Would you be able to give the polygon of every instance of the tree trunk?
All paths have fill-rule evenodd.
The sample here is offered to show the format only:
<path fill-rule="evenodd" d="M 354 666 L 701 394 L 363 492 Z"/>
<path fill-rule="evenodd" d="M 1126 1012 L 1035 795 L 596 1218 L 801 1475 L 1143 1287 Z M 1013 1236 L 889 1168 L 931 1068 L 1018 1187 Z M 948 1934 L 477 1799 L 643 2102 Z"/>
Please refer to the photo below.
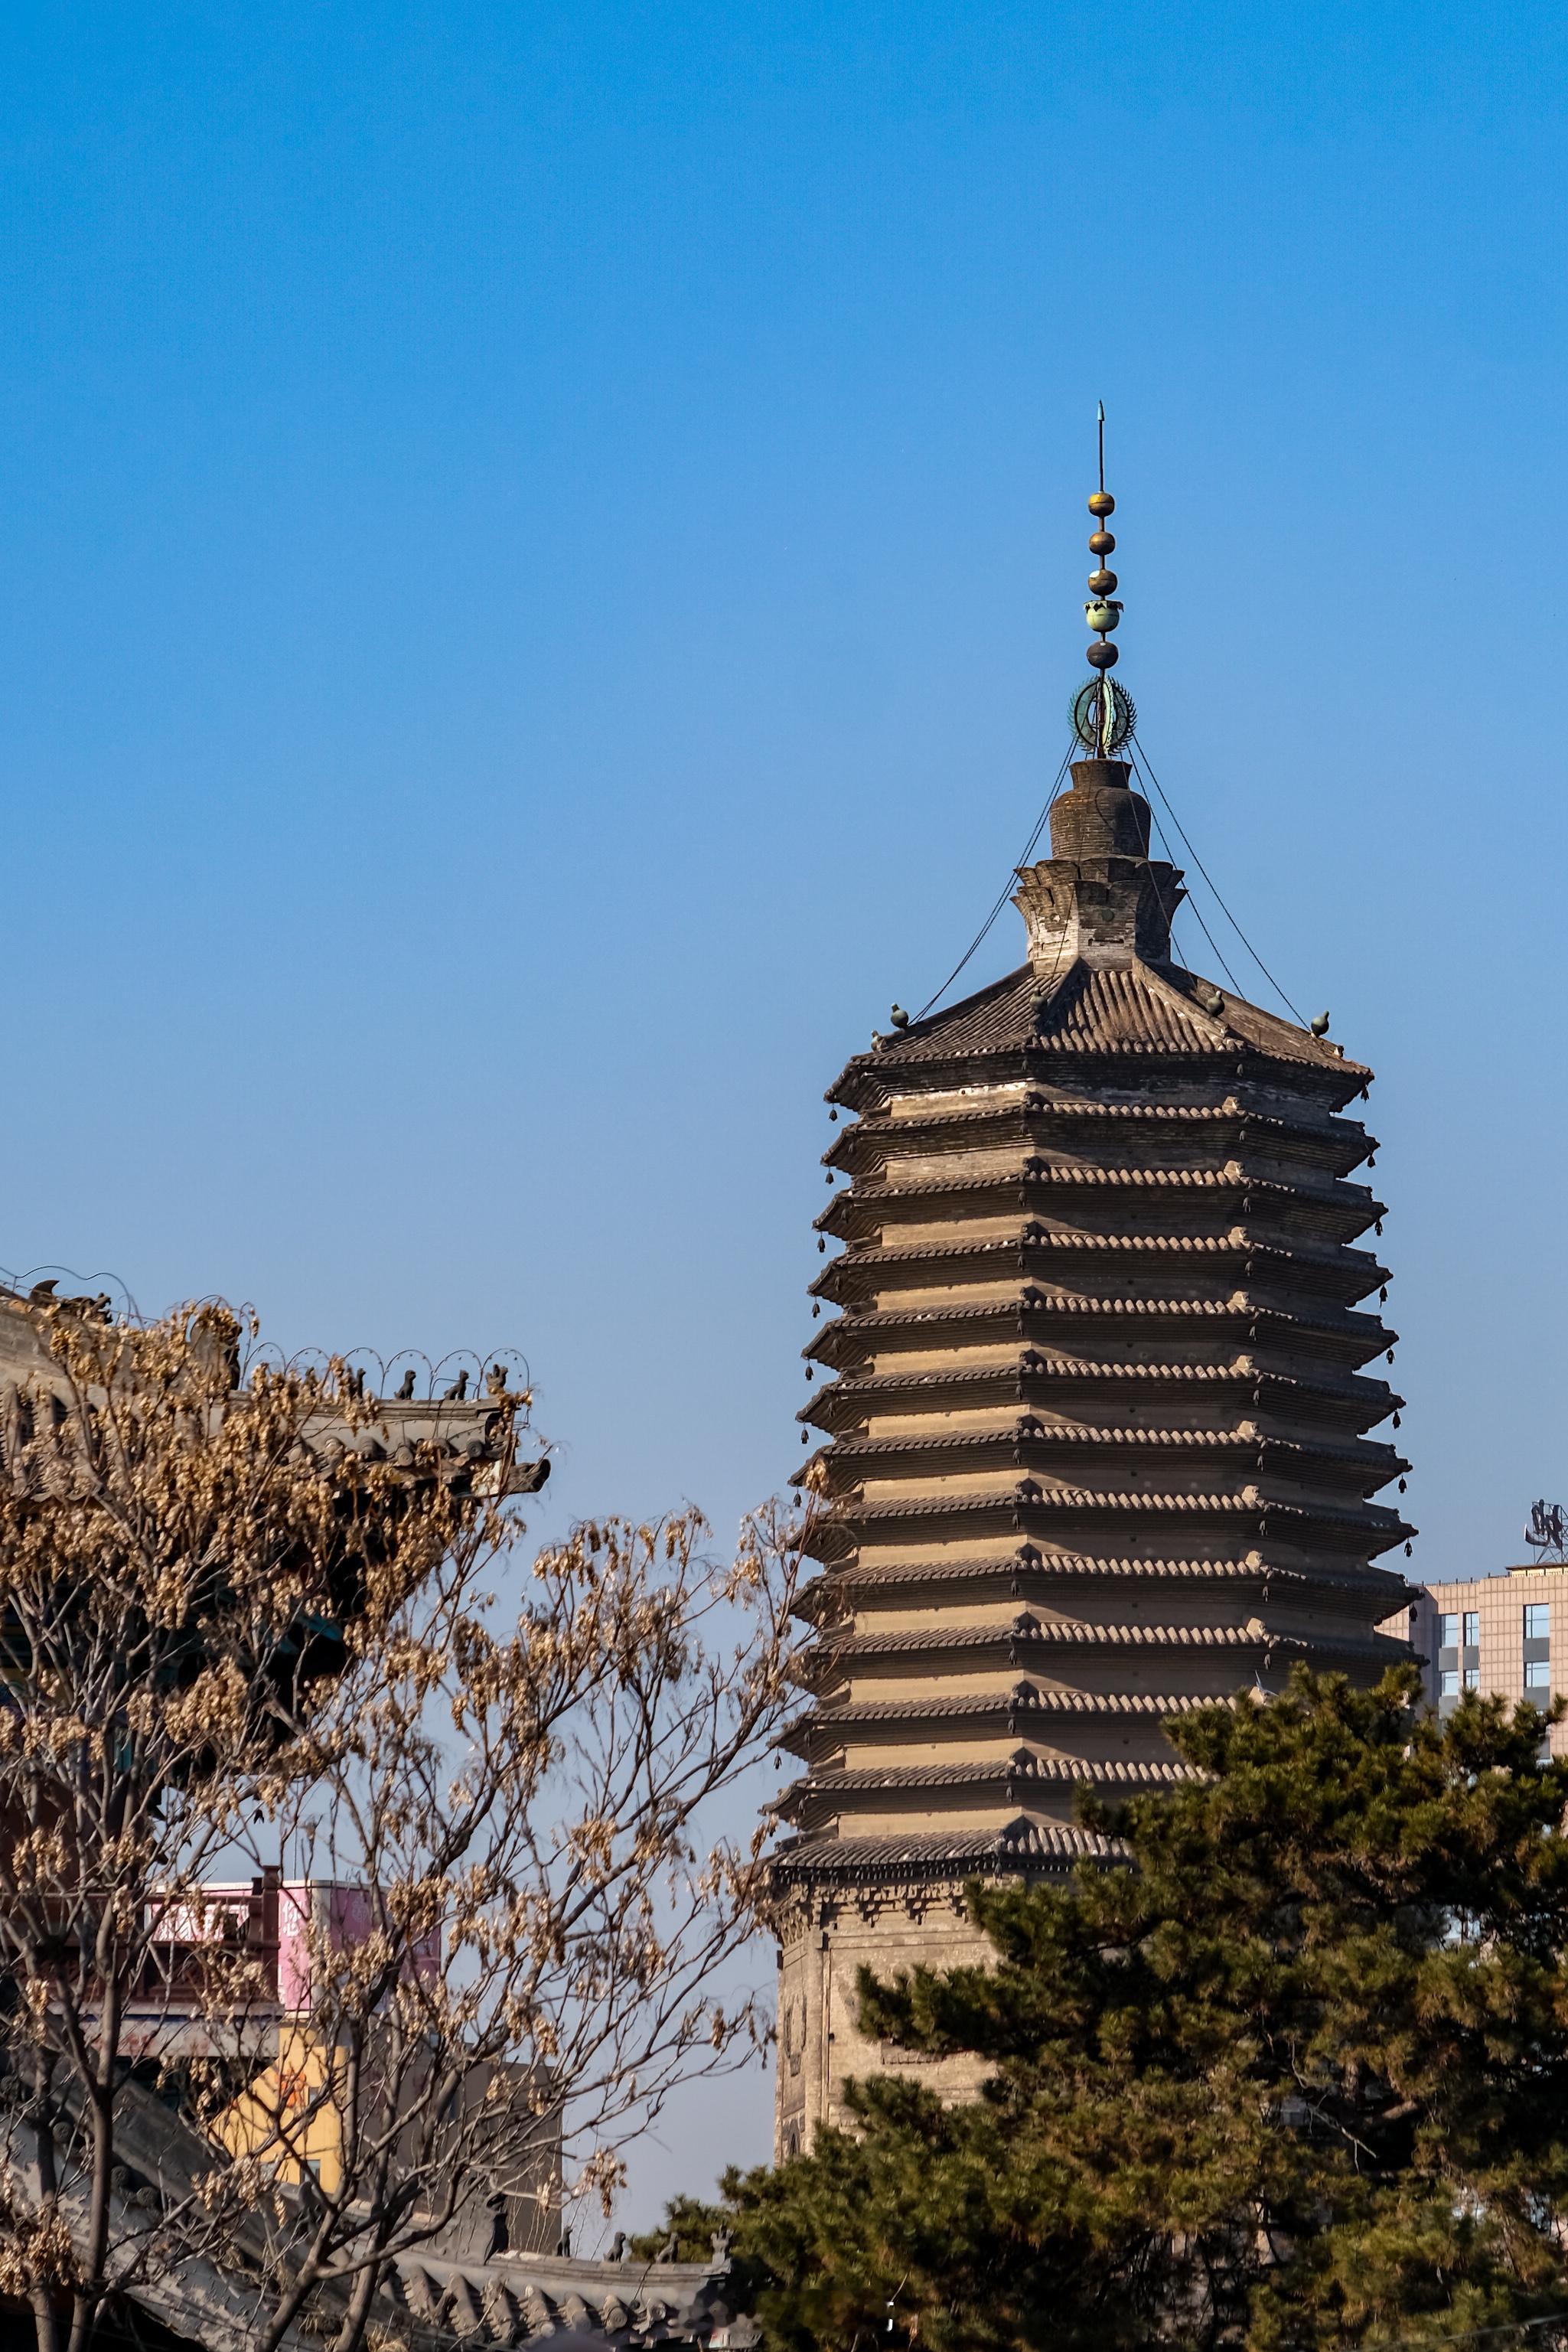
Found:
<path fill-rule="evenodd" d="M 52 2124 L 48 2104 L 49 2075 L 46 2060 L 41 2052 L 37 2057 L 33 2075 L 33 2094 L 37 2112 L 34 2128 L 35 2155 L 40 2205 L 55 2196 L 57 2189 L 57 2171 Z M 34 2286 L 30 2297 L 34 2312 L 37 2352 L 58 2352 L 59 2332 L 53 2294 L 47 2284 Z"/>
<path fill-rule="evenodd" d="M 101 2018 L 99 2064 L 89 2089 L 91 2100 L 91 2161 L 89 2205 L 83 2266 L 84 2283 L 75 2295 L 68 2352 L 87 2352 L 93 2339 L 103 2301 L 109 2237 L 111 2183 L 115 2150 L 114 2115 L 116 2059 L 120 2028 L 120 1989 L 117 1977 L 111 1977 L 105 1986 Z"/>
<path fill-rule="evenodd" d="M 384 2265 L 380 2260 L 369 2262 L 355 2283 L 349 2309 L 333 2346 L 333 2352 L 357 2352 L 363 2338 L 374 2296 L 382 2276 Z"/>

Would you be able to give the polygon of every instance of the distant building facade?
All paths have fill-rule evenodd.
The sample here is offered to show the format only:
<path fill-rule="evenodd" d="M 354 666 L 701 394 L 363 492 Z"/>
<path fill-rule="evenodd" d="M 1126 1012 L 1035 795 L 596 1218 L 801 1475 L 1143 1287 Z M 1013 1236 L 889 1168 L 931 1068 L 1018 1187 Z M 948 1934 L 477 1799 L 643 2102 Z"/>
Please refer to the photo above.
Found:
<path fill-rule="evenodd" d="M 1472 1690 L 1546 1707 L 1556 1695 L 1568 1695 L 1568 1565 L 1517 1566 L 1475 1580 L 1431 1584 L 1418 1590 L 1409 1610 L 1410 1640 L 1423 1668 L 1428 1696 L 1442 1715 L 1450 1712 L 1464 1691 Z M 1568 1755 L 1568 1723 L 1552 1727 L 1549 1741 L 1553 1755 Z"/>

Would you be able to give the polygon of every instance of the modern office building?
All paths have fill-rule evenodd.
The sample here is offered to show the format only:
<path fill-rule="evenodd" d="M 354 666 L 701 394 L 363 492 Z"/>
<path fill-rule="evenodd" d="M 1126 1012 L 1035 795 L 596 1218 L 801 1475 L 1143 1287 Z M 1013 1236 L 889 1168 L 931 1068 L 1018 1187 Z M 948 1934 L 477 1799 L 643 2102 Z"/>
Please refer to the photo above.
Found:
<path fill-rule="evenodd" d="M 1433 1584 L 1417 1590 L 1410 1612 L 1410 1640 L 1424 1666 L 1428 1694 L 1442 1713 L 1449 1711 L 1465 1690 L 1477 1690 L 1544 1706 L 1554 1695 L 1568 1694 L 1568 1564 L 1517 1566 L 1476 1580 Z M 1549 1739 L 1553 1754 L 1568 1754 L 1568 1725 L 1554 1727 Z"/>

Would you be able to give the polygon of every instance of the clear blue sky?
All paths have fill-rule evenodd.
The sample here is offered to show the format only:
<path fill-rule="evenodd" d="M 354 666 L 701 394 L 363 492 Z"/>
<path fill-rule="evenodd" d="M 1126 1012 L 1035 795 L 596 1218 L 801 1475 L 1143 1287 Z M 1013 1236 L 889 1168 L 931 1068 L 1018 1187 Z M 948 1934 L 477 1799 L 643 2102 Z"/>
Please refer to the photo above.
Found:
<path fill-rule="evenodd" d="M 826 1084 L 878 1021 L 936 986 L 1008 873 L 1058 761 L 1082 653 L 1083 542 L 1096 398 L 1110 409 L 1124 650 L 1146 747 L 1210 870 L 1292 996 L 1381 1073 L 1374 1101 L 1421 1571 L 1471 1574 L 1512 1559 L 1529 1498 L 1563 1492 L 1563 1291 L 1564 20 L 1558 7 L 959 5 L 547 5 L 342 0 L 14 5 L 0 26 L 0 729 L 9 854 L 5 1263 L 112 1269 L 147 1307 L 214 1288 L 257 1301 L 281 1340 L 525 1348 L 559 1468 L 541 1519 L 700 1499 L 723 1528 L 794 1466 Z M 761 2080 L 679 2117 L 638 2204 L 766 2144 Z M 976 968 L 983 979 L 1020 959 L 1010 908 Z"/>

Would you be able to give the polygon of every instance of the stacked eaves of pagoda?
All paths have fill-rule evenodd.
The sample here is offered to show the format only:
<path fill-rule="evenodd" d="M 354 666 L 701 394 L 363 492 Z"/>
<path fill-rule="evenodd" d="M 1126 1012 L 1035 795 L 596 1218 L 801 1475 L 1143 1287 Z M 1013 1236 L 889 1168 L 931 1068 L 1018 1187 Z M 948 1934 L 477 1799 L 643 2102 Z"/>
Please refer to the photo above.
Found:
<path fill-rule="evenodd" d="M 1401 1402 L 1381 1374 L 1394 1342 L 1376 1308 L 1388 1276 L 1372 1244 L 1384 1212 L 1364 1173 L 1376 1145 L 1352 1110 L 1371 1076 L 1336 1044 L 1184 970 L 1170 946 L 1182 876 L 1150 852 L 1150 809 L 1119 750 L 1131 711 L 1109 679 L 1116 608 L 1100 590 L 1083 756 L 1051 813 L 1051 855 L 1017 877 L 1030 957 L 1016 972 L 856 1055 L 828 1094 L 849 1121 L 825 1159 L 843 1184 L 817 1223 L 836 1254 L 813 1286 L 825 1321 L 806 1353 L 818 1386 L 801 1419 L 822 1438 L 800 1477 L 816 1500 L 809 1543 L 821 1568 L 805 1602 L 814 1629 L 800 1669 L 809 1701 L 790 1737 L 805 1769 L 782 1802 L 795 1834 L 779 1866 L 784 1890 L 948 1885 L 991 1866 L 1050 1870 L 1095 1848 L 1074 1817 L 1080 1791 L 1166 1787 L 1181 1774 L 1162 1719 L 1214 1696 L 1277 1689 L 1297 1660 L 1368 1683 L 1408 1650 L 1376 1630 L 1407 1598 L 1403 1578 L 1380 1563 L 1413 1532 L 1380 1495 L 1408 1466 L 1382 1431 Z"/>

